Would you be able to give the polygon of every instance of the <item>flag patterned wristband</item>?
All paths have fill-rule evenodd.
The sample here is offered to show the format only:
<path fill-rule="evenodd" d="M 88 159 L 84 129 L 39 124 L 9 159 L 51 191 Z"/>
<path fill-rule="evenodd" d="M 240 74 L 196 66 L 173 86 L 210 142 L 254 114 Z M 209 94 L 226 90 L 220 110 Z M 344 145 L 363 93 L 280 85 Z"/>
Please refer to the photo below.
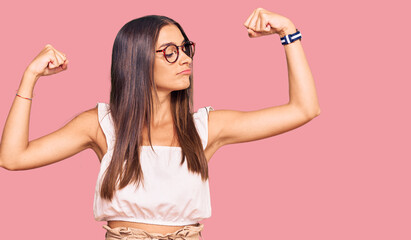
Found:
<path fill-rule="evenodd" d="M 287 35 L 281 38 L 281 41 L 282 45 L 286 45 L 291 43 L 297 40 L 302 38 L 300 31 L 297 28 L 296 31 L 297 31 L 296 33 Z"/>

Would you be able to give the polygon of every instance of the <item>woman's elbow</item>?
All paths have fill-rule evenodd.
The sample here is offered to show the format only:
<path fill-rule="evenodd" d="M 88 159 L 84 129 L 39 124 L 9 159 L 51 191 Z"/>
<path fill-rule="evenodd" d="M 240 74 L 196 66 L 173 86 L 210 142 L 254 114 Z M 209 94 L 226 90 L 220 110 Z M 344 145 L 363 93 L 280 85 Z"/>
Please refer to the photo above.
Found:
<path fill-rule="evenodd" d="M 314 117 L 316 117 L 320 115 L 321 111 L 319 107 L 317 107 L 315 111 L 315 113 Z"/>
<path fill-rule="evenodd" d="M 0 154 L 0 167 L 10 171 L 14 171 L 17 170 L 15 166 L 13 165 L 15 164 L 10 164 L 5 161 L 4 157 L 3 156 L 2 158 Z"/>
<path fill-rule="evenodd" d="M 318 116 L 320 115 L 321 111 L 319 107 L 318 105 L 318 107 L 310 109 L 311 110 L 304 111 L 307 113 L 305 114 L 309 120 L 313 119 Z"/>
<path fill-rule="evenodd" d="M 12 170 L 8 168 L 4 163 L 2 158 L 1 157 L 0 155 L 0 167 L 3 168 L 7 170 Z"/>

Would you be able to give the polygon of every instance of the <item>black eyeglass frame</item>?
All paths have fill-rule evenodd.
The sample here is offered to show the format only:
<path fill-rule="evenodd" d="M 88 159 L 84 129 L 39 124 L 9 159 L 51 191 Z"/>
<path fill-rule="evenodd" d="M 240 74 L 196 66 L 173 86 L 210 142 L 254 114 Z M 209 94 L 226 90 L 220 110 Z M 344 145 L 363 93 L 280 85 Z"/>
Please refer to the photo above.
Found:
<path fill-rule="evenodd" d="M 163 52 L 163 55 L 167 62 L 171 63 L 175 63 L 178 60 L 179 56 L 179 49 L 184 47 L 184 45 L 188 44 L 193 46 L 192 56 L 188 56 L 191 58 L 193 58 L 195 51 L 195 43 L 191 41 L 187 41 L 182 44 L 183 45 L 178 46 L 173 43 L 171 43 L 167 44 L 165 48 L 161 50 L 156 50 L 156 54 L 158 52 Z M 170 62 L 166 56 L 166 49 L 170 46 L 175 46 L 177 50 L 177 56 L 175 60 L 171 62 L 171 60 Z M 187 53 L 184 50 L 182 51 L 185 53 Z"/>

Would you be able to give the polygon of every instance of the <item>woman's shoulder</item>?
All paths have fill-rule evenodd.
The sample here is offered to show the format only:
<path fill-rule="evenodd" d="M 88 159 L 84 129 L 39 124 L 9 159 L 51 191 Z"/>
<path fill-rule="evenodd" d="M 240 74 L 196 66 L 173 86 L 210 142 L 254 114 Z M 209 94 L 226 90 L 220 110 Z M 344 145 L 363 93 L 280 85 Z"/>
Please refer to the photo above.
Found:
<path fill-rule="evenodd" d="M 204 107 L 198 108 L 196 112 L 193 113 L 193 116 L 198 118 L 204 118 L 206 115 L 208 118 L 209 112 L 214 110 L 212 106 L 206 106 Z"/>

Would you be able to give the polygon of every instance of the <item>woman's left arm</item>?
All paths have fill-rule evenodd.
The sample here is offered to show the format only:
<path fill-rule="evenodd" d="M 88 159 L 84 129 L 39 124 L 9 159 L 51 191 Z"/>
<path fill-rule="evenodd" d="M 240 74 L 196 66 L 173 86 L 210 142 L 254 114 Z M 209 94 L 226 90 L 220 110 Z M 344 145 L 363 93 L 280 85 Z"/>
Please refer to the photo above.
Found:
<path fill-rule="evenodd" d="M 320 109 L 317 97 L 314 80 L 302 47 L 300 39 L 284 46 L 287 62 L 289 85 L 289 102 L 283 105 L 271 107 L 259 110 L 247 112 L 228 110 L 219 110 L 211 111 L 209 115 L 209 142 L 219 147 L 224 145 L 257 140 L 280 134 L 301 126 L 320 114 Z M 281 37 L 296 32 L 296 28 L 292 22 L 286 17 L 258 8 L 250 15 L 244 24 L 248 31 L 249 37 L 258 37 L 266 35 L 277 34 Z"/>

